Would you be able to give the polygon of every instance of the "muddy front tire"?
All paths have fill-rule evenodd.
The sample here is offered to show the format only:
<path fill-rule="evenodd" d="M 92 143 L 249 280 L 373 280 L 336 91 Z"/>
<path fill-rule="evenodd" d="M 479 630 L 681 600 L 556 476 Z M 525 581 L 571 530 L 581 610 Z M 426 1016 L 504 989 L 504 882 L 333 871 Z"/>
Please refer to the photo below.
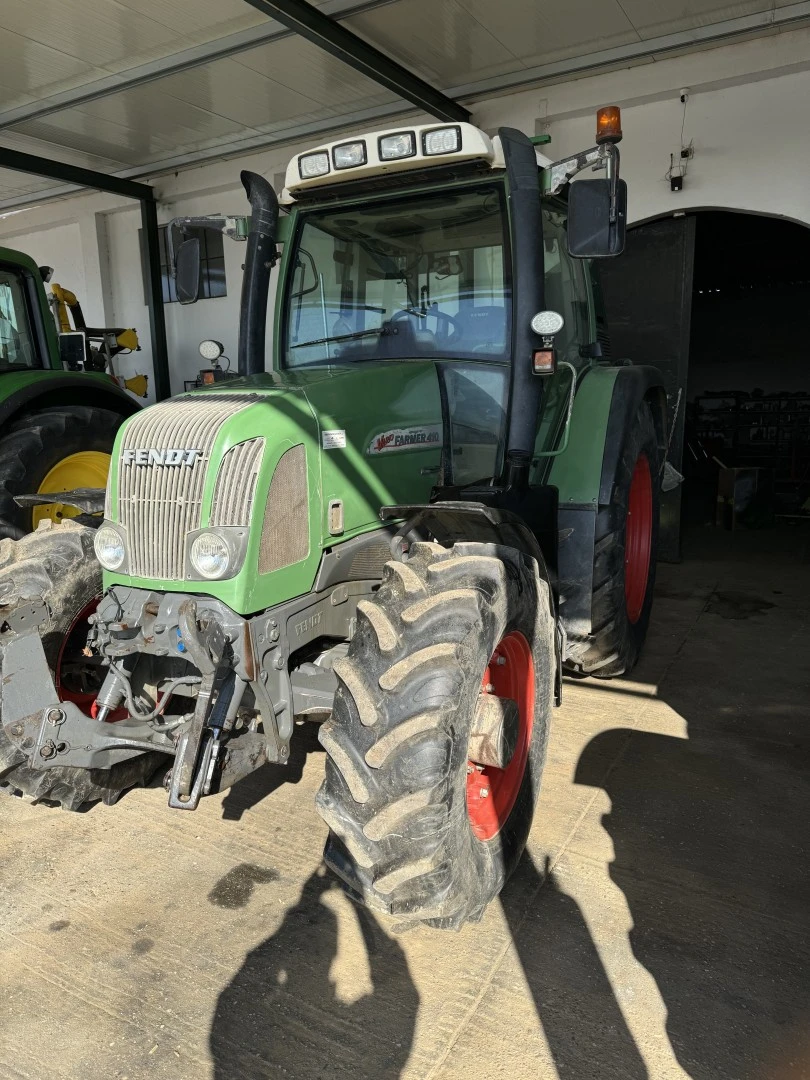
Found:
<path fill-rule="evenodd" d="M 331 720 L 321 729 L 320 738 L 327 752 L 326 777 L 316 799 L 318 808 L 330 828 L 324 858 L 352 896 L 379 911 L 444 928 L 456 928 L 480 916 L 508 879 L 524 849 L 537 800 L 546 750 L 554 680 L 554 623 L 550 593 L 533 560 L 512 549 L 473 543 L 459 543 L 449 550 L 434 544 L 415 544 L 408 563 L 389 563 L 375 599 L 360 603 L 357 631 L 346 659 L 334 666 L 340 681 Z M 483 693 L 516 700 L 521 714 L 517 746 L 504 770 L 470 763 L 470 735 Z"/>
<path fill-rule="evenodd" d="M 76 685 L 71 685 L 68 650 L 81 652 L 81 642 L 72 640 L 81 633 L 81 623 L 102 593 L 101 569 L 95 558 L 93 543 L 94 530 L 67 521 L 59 526 L 45 520 L 37 530 L 18 541 L 4 540 L 0 543 L 0 675 L 4 643 L 9 637 L 8 620 L 17 613 L 19 617 L 33 601 L 44 600 L 50 614 L 39 627 L 46 659 L 57 684 L 60 699 L 69 698 L 81 705 Z M 30 768 L 26 754 L 10 737 L 0 723 L 0 785 L 36 799 L 60 804 L 68 809 L 77 810 L 84 804 L 98 801 L 115 802 L 126 789 L 145 782 L 166 759 L 160 754 L 148 754 L 122 762 L 107 770 L 58 767 L 42 770 Z M 24 621 L 16 629 L 25 630 Z M 2 702 L 0 698 L 0 721 L 2 717 Z"/>

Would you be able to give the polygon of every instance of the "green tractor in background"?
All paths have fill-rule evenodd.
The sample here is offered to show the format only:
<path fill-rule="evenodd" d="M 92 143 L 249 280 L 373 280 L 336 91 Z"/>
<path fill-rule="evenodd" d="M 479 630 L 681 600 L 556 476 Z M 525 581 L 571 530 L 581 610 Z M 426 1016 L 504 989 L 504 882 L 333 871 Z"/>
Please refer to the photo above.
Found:
<path fill-rule="evenodd" d="M 96 531 L 69 523 L 0 548 L 3 629 L 1 779 L 13 789 L 75 809 L 147 781 L 162 766 L 170 806 L 187 811 L 268 762 L 287 763 L 296 724 L 318 720 L 328 762 L 316 806 L 330 828 L 324 859 L 354 898 L 401 920 L 454 928 L 478 918 L 514 869 L 526 842 L 539 790 L 553 703 L 560 701 L 563 672 L 608 677 L 633 667 L 650 618 L 666 425 L 664 390 L 655 369 L 611 360 L 589 259 L 618 254 L 623 246 L 627 190 L 618 176 L 618 109 L 600 112 L 597 146 L 555 164 L 518 130 L 502 129 L 494 140 L 469 124 L 409 126 L 319 147 L 291 161 L 281 203 L 263 177 L 243 172 L 251 219 L 205 219 L 205 224 L 247 241 L 240 326 L 239 377 L 144 410 L 124 424 L 116 440 L 103 520 Z M 199 283 L 199 241 L 190 238 L 176 250 L 178 295 L 192 303 Z M 268 288 L 281 246 L 271 370 L 264 370 Z M 569 182 L 579 171 L 604 167 L 607 178 Z M 182 219 L 171 230 L 200 226 L 201 219 Z"/>
<path fill-rule="evenodd" d="M 0 536 L 19 538 L 46 519 L 56 522 L 79 515 L 83 507 L 41 497 L 77 489 L 95 489 L 106 483 L 115 435 L 123 420 L 138 411 L 138 404 L 105 374 L 84 371 L 85 333 L 57 334 L 44 287 L 51 268 L 38 268 L 31 258 L 19 251 L 0 247 Z"/>

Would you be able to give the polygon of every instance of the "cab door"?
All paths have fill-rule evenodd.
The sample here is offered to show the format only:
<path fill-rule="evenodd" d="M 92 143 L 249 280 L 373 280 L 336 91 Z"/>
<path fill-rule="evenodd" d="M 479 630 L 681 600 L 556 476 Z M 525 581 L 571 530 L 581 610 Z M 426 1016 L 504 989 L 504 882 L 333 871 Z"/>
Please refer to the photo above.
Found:
<path fill-rule="evenodd" d="M 539 484 L 545 481 L 552 459 L 544 455 L 558 447 L 564 433 L 564 426 L 573 380 L 590 362 L 587 357 L 596 339 L 596 321 L 594 317 L 587 261 L 573 258 L 568 254 L 567 235 L 567 210 L 563 203 L 552 202 L 543 207 L 543 227 L 545 308 L 559 313 L 564 319 L 564 326 L 554 339 L 558 369 L 555 375 L 544 379 L 544 392 L 532 467 L 532 484 Z"/>

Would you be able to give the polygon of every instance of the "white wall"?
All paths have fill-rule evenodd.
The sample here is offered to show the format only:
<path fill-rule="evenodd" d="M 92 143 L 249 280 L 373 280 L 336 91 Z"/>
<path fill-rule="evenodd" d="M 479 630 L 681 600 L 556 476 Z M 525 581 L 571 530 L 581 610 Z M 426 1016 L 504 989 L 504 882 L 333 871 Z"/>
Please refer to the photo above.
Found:
<path fill-rule="evenodd" d="M 681 210 L 723 208 L 777 215 L 810 224 L 810 123 L 806 109 L 810 96 L 810 30 L 801 30 L 637 66 L 479 104 L 475 110 L 476 122 L 490 129 L 502 123 L 511 104 L 509 123 L 531 133 L 548 132 L 553 138 L 547 153 L 559 157 L 593 142 L 595 108 L 603 104 L 619 104 L 623 113 L 622 172 L 629 185 L 629 213 L 631 221 L 640 221 Z M 680 90 L 689 89 L 684 128 L 684 143 L 693 141 L 695 151 L 682 192 L 673 193 L 664 177 L 672 154 L 679 154 L 684 110 L 680 100 Z"/>
<path fill-rule="evenodd" d="M 622 174 L 628 182 L 631 221 L 697 208 L 726 208 L 788 217 L 810 225 L 810 126 L 806 112 L 810 94 L 810 30 L 797 30 L 618 70 L 596 76 L 480 101 L 472 106 L 474 121 L 490 132 L 505 124 L 531 133 L 551 133 L 550 156 L 561 156 L 593 144 L 595 108 L 606 103 L 623 107 Z M 29 251 L 38 261 L 57 265 L 57 280 L 79 294 L 88 321 L 137 327 L 144 351 L 120 361 L 120 373 L 151 372 L 148 318 L 144 300 L 138 240 L 140 217 L 137 206 L 115 197 L 87 194 L 0 218 L 0 242 Z M 246 204 L 238 173 L 241 168 L 254 169 L 273 179 L 304 146 L 293 146 L 193 168 L 152 180 L 160 198 L 159 221 L 165 222 L 175 215 L 244 212 Z M 235 363 L 243 246 L 225 240 L 227 296 L 183 308 L 173 303 L 166 310 L 173 392 L 177 392 L 201 367 L 196 345 L 204 336 L 220 339 Z M 682 192 L 673 194 L 664 178 L 670 154 L 679 152 L 683 109 L 679 97 L 681 88 L 690 88 L 683 139 L 696 147 Z"/>

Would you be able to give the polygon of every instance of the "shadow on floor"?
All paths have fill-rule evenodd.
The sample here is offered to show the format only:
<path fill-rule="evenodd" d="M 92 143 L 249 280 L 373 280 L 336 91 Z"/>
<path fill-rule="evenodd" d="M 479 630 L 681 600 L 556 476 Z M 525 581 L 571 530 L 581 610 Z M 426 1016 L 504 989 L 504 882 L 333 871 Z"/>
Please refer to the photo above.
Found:
<path fill-rule="evenodd" d="M 810 1077 L 810 943 L 807 832 L 810 814 L 810 734 L 807 723 L 810 680 L 807 657 L 808 606 L 770 589 L 767 603 L 752 589 L 746 604 L 709 603 L 697 629 L 658 688 L 658 695 L 688 723 L 688 739 L 630 729 L 613 729 L 595 737 L 580 756 L 575 782 L 606 790 L 612 810 L 601 819 L 616 849 L 610 875 L 627 899 L 635 927 L 629 936 L 635 957 L 655 979 L 668 1012 L 667 1031 L 678 1062 L 694 1080 L 795 1080 Z M 611 693 L 611 684 L 593 684 L 594 692 Z"/>
<path fill-rule="evenodd" d="M 616 850 L 610 878 L 624 892 L 634 923 L 629 939 L 636 959 L 654 977 L 667 1010 L 667 1031 L 676 1059 L 692 1080 L 806 1080 L 810 1075 L 810 955 L 807 823 L 810 818 L 807 643 L 809 580 L 786 569 L 786 584 L 746 597 L 738 581 L 703 613 L 656 692 L 688 724 L 688 739 L 621 727 L 596 735 L 579 758 L 575 782 L 607 792 L 612 810 L 602 820 Z M 277 932 L 251 953 L 219 1000 L 210 1037 L 216 1080 L 252 1080 L 278 1073 L 300 1080 L 331 1076 L 384 1080 L 400 1076 L 410 1054 L 419 1001 L 403 950 L 365 909 L 355 909 L 373 989 L 352 1004 L 340 1000 L 331 972 L 340 948 L 337 920 L 325 898 L 333 879 L 313 874 Z M 580 907 L 555 878 L 525 856 L 502 898 L 503 910 L 560 1080 L 647 1080 L 648 1073 Z M 248 866 L 221 892 L 228 907 L 261 878 Z M 242 797 L 242 811 L 287 778 L 275 774 Z M 656 617 L 664 632 L 669 607 L 689 598 L 687 587 L 662 598 Z M 594 693 L 634 694 L 634 687 L 588 681 Z M 643 661 L 633 681 L 645 682 Z"/>
<path fill-rule="evenodd" d="M 337 918 L 324 898 L 327 893 L 338 890 L 333 878 L 321 868 L 307 880 L 297 904 L 287 912 L 278 931 L 249 953 L 242 967 L 219 997 L 210 1036 L 215 1080 L 262 1080 L 275 1075 L 301 1080 L 343 1076 L 352 1080 L 390 1080 L 399 1077 L 410 1053 L 419 1000 L 402 947 L 381 929 L 372 913 L 360 907 L 354 909 L 366 956 L 342 955 L 343 964 L 368 964 L 371 991 L 350 1004 L 339 998 L 332 972 L 340 947 Z"/>
<path fill-rule="evenodd" d="M 594 1077 L 628 1080 L 647 1080 L 647 1070 L 625 1021 L 609 979 L 577 902 L 565 893 L 547 863 L 542 873 L 527 852 L 502 895 L 502 904 L 518 956 L 560 1080 L 585 1080 Z"/>
<path fill-rule="evenodd" d="M 223 818 L 227 820 L 240 820 L 244 813 L 254 807 L 278 788 L 286 784 L 300 783 L 307 758 L 311 753 L 324 753 L 318 741 L 319 723 L 305 723 L 296 727 L 290 743 L 290 758 L 286 765 L 268 764 L 249 775 L 229 789 L 222 802 Z"/>

